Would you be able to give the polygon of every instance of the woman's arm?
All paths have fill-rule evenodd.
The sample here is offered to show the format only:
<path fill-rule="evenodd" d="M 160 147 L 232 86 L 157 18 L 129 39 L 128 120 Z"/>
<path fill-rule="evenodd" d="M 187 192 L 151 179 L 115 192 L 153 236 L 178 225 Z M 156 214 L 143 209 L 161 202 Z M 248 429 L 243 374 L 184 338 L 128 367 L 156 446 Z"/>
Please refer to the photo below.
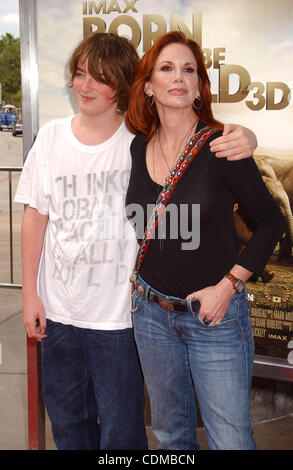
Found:
<path fill-rule="evenodd" d="M 233 162 L 229 162 L 225 159 L 216 159 L 212 160 L 222 177 L 224 183 L 232 193 L 236 202 L 245 209 L 250 220 L 254 227 L 253 235 L 246 247 L 238 257 L 235 264 L 230 271 L 235 277 L 241 279 L 244 283 L 252 273 L 261 273 L 285 229 L 285 222 L 278 205 L 269 192 L 264 183 L 253 158 Z M 200 318 L 207 317 L 214 324 L 219 323 L 223 318 L 235 291 L 230 280 L 224 277 L 215 285 L 190 294 L 187 299 L 197 298 L 200 302 L 201 306 L 199 314 Z"/>
<path fill-rule="evenodd" d="M 199 313 L 200 320 L 206 318 L 211 321 L 210 325 L 215 325 L 221 322 L 228 308 L 235 291 L 231 281 L 224 276 L 221 281 L 214 286 L 210 286 L 195 292 L 187 296 L 187 300 L 198 299 L 201 305 Z M 239 265 L 235 264 L 230 271 L 236 278 L 246 282 L 253 273 Z"/>

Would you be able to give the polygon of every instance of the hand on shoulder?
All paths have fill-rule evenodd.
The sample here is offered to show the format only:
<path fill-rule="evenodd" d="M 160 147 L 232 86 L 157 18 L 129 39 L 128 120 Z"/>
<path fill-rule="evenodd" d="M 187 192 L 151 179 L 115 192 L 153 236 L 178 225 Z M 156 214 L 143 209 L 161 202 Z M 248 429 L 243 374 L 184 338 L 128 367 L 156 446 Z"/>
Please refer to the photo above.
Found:
<path fill-rule="evenodd" d="M 225 157 L 229 160 L 238 160 L 251 157 L 253 153 L 257 146 L 257 140 L 255 134 L 249 129 L 239 125 L 233 124 L 225 124 L 224 126 L 223 135 L 214 140 L 210 144 L 210 148 L 213 153 L 219 158 Z"/>

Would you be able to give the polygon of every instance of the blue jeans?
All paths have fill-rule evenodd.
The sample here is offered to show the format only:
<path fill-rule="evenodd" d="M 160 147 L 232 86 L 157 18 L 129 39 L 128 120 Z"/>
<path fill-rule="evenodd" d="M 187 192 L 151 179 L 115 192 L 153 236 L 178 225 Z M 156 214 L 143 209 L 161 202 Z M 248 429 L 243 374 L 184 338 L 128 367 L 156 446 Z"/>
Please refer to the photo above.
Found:
<path fill-rule="evenodd" d="M 214 326 L 207 326 L 199 319 L 198 311 L 193 311 L 191 301 L 188 301 L 188 309 L 183 312 L 165 310 L 157 303 L 147 300 L 148 285 L 140 278 L 140 283 L 146 288 L 143 298 L 136 290 L 133 297 L 133 318 L 135 337 L 145 380 L 150 400 L 153 432 L 159 441 L 158 449 L 178 449 L 193 450 L 199 448 L 196 437 L 197 414 L 194 393 L 195 388 L 198 402 L 210 449 L 255 449 L 250 411 L 250 392 L 253 362 L 253 338 L 249 315 L 249 307 L 246 291 L 235 294 L 221 323 Z M 179 300 L 174 297 L 167 297 L 153 290 L 161 297 L 165 297 L 170 300 Z"/>
<path fill-rule="evenodd" d="M 128 329 L 107 331 L 78 328 L 47 320 L 47 338 L 42 340 L 43 393 L 48 414 L 52 424 L 52 431 L 55 442 L 58 449 L 77 450 L 103 449 L 126 450 L 147 449 L 147 441 L 144 423 L 144 386 L 132 329 Z"/>

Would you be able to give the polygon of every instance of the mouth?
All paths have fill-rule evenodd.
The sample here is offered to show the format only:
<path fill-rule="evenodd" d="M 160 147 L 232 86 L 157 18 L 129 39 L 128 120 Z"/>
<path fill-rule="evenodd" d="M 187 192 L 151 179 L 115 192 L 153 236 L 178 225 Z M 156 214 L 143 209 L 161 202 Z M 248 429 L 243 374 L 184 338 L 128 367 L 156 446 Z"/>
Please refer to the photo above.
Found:
<path fill-rule="evenodd" d="M 93 97 L 81 95 L 80 97 L 82 101 L 86 103 L 88 102 L 92 102 L 95 98 Z"/>
<path fill-rule="evenodd" d="M 187 90 L 183 88 L 173 88 L 169 90 L 168 93 L 176 96 L 180 96 L 185 95 L 187 94 Z"/>

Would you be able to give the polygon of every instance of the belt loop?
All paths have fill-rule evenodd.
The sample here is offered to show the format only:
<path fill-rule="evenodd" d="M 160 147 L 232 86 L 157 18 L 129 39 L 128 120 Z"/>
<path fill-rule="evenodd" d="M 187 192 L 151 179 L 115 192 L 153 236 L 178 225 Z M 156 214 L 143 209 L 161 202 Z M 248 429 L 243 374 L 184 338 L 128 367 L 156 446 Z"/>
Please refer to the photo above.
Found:
<path fill-rule="evenodd" d="M 189 314 L 193 317 L 195 317 L 195 312 L 193 310 L 192 305 L 192 301 L 191 299 L 187 299 L 187 307 Z"/>
<path fill-rule="evenodd" d="M 139 275 L 138 274 L 137 281 L 137 283 L 141 285 L 143 287 L 144 291 L 143 297 L 147 300 L 148 299 L 149 289 L 150 291 L 150 287 L 144 280 L 143 282 Z"/>
<path fill-rule="evenodd" d="M 144 290 L 145 288 L 144 296 L 146 300 L 148 300 L 148 296 L 150 288 L 150 286 L 148 284 L 144 283 Z"/>

